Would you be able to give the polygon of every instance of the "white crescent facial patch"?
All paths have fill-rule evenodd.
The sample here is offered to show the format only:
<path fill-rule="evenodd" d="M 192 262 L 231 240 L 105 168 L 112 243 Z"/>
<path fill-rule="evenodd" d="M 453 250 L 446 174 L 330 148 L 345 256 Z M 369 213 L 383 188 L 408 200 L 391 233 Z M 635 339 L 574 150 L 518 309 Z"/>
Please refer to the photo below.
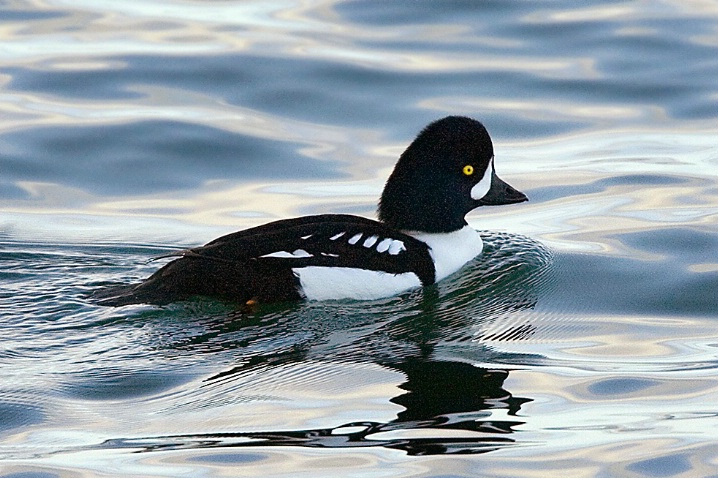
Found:
<path fill-rule="evenodd" d="M 494 169 L 493 162 L 493 158 L 487 168 L 482 179 L 478 183 L 472 187 L 471 192 L 471 198 L 475 200 L 479 200 L 485 196 L 489 191 L 491 187 L 491 183 Z"/>

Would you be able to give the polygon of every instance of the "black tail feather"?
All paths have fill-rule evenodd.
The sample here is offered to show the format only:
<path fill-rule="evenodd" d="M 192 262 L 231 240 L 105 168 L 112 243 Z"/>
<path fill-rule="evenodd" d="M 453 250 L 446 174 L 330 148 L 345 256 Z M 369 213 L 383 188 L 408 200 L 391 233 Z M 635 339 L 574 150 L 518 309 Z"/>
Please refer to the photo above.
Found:
<path fill-rule="evenodd" d="M 294 300 L 300 299 L 298 279 L 290 269 L 280 269 L 259 266 L 251 262 L 235 263 L 228 261 L 220 261 L 189 255 L 168 263 L 143 282 L 138 284 L 108 286 L 91 294 L 91 300 L 100 305 L 109 306 L 119 306 L 143 303 L 161 305 L 190 298 L 194 296 L 207 296 L 242 304 L 251 299 L 257 299 L 262 302 Z"/>
<path fill-rule="evenodd" d="M 159 305 L 165 304 L 174 301 L 170 297 L 151 290 L 146 287 L 143 287 L 144 283 L 130 284 L 112 285 L 95 291 L 88 297 L 91 301 L 98 305 L 114 307 L 143 303 Z M 179 297 L 174 300 L 180 300 Z"/>

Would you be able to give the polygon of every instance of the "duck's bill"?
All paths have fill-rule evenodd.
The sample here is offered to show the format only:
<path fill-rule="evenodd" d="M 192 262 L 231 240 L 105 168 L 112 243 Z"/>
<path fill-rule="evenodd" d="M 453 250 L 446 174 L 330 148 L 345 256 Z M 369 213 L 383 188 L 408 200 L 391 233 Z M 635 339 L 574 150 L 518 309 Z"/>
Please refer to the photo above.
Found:
<path fill-rule="evenodd" d="M 484 206 L 492 206 L 518 203 L 528 201 L 528 197 L 523 193 L 517 190 L 501 179 L 493 171 L 492 175 L 491 186 L 489 190 L 482 198 L 478 200 L 479 205 Z"/>

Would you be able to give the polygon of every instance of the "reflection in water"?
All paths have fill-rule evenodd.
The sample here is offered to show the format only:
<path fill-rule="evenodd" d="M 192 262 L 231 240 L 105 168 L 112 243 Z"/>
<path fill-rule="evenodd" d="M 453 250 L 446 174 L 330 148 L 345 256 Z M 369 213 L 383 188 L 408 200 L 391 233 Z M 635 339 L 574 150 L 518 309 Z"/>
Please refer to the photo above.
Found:
<path fill-rule="evenodd" d="M 274 305 L 255 314 L 229 313 L 203 319 L 206 329 L 178 338 L 173 331 L 167 335 L 174 339 L 161 347 L 165 353 L 240 353 L 234 365 L 205 380 L 203 387 L 191 391 L 182 399 L 195 404 L 220 403 L 248 390 L 247 379 L 259 375 L 266 376 L 282 366 L 320 361 L 332 362 L 371 363 L 403 373 L 405 380 L 398 388 L 403 392 L 389 400 L 403 407 L 394 420 L 383 423 L 372 421 L 349 422 L 338 427 L 302 430 L 178 435 L 132 439 L 111 439 L 102 444 L 100 448 L 138 448 L 145 451 L 192 448 L 276 446 L 328 447 L 332 448 L 378 446 L 402 450 L 412 455 L 455 453 L 481 453 L 516 443 L 510 436 L 522 422 L 517 416 L 522 405 L 532 399 L 513 396 L 503 387 L 510 370 L 479 367 L 472 363 L 489 361 L 497 352 L 479 342 L 482 324 L 491 324 L 491 340 L 516 340 L 532 334 L 529 324 L 518 327 L 509 319 L 503 332 L 494 322 L 535 307 L 538 289 L 548 277 L 550 253 L 539 244 L 527 238 L 502 234 L 487 234 L 485 253 L 456 275 L 432 288 L 384 301 L 355 303 L 346 302 L 293 304 L 287 308 Z M 186 305 L 194 315 L 197 311 L 191 303 Z"/>
<path fill-rule="evenodd" d="M 394 403 L 404 406 L 405 410 L 399 413 L 397 419 L 387 423 L 365 422 L 347 423 L 335 428 L 247 433 L 228 433 L 172 436 L 131 439 L 113 439 L 105 442 L 98 448 L 137 448 L 143 451 L 161 451 L 194 448 L 273 446 L 292 446 L 332 448 L 378 446 L 406 451 L 410 455 L 420 455 L 462 453 L 483 453 L 515 443 L 515 439 L 505 436 L 514 432 L 513 427 L 524 423 L 518 420 L 499 420 L 486 410 L 506 409 L 509 416 L 515 416 L 523 403 L 531 399 L 514 397 L 502 387 L 509 371 L 489 370 L 464 363 L 410 360 L 393 366 L 406 374 L 407 380 L 400 387 L 408 392 L 392 399 Z M 416 432 L 429 429 L 429 435 Z"/>

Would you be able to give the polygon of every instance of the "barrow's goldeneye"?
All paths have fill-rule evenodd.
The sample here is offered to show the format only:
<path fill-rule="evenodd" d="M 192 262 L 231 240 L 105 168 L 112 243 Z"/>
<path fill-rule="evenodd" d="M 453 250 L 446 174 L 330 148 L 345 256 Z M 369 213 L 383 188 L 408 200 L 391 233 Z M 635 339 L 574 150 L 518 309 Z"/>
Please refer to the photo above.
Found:
<path fill-rule="evenodd" d="M 167 264 L 142 283 L 109 288 L 95 293 L 99 304 L 115 306 L 137 303 L 163 304 L 196 296 L 209 296 L 244 304 L 293 300 L 374 299 L 390 296 L 412 288 L 432 284 L 450 275 L 481 252 L 483 245 L 479 234 L 466 223 L 465 215 L 478 206 L 511 204 L 526 201 L 527 197 L 500 179 L 495 172 L 493 145 L 487 130 L 480 122 L 467 117 L 449 116 L 429 124 L 404 151 L 387 181 L 379 202 L 378 221 L 352 215 L 326 214 L 282 220 L 226 235 L 200 247 L 177 252 L 179 258 Z"/>

